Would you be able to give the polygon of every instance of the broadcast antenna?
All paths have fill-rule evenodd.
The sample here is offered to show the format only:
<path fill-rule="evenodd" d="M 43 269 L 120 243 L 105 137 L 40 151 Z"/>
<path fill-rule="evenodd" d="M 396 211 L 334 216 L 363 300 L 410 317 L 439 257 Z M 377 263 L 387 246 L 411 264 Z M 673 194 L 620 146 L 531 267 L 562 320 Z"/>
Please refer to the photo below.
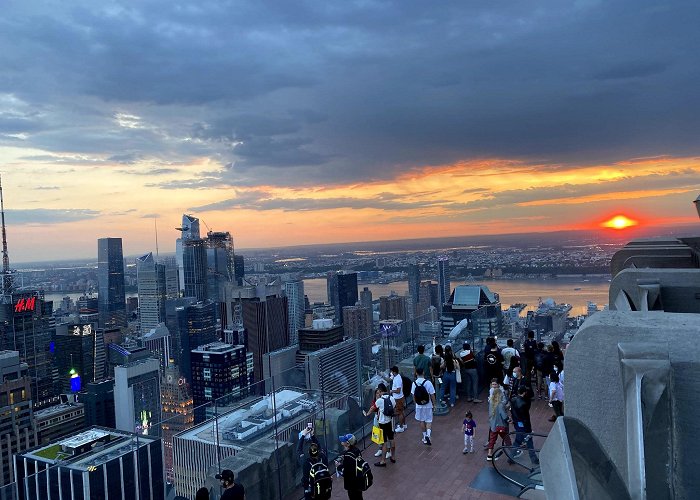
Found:
<path fill-rule="evenodd" d="M 7 296 L 11 293 L 13 286 L 10 268 L 6 233 L 5 218 L 3 193 L 2 189 L 1 176 L 0 177 L 0 210 L 2 230 L 2 259 L 3 263 L 2 276 L 2 291 L 3 295 Z"/>
<path fill-rule="evenodd" d="M 154 216 L 155 237 L 156 254 L 156 258 L 157 260 L 159 256 L 158 241 L 158 237 L 157 222 L 157 218 L 158 217 Z"/>

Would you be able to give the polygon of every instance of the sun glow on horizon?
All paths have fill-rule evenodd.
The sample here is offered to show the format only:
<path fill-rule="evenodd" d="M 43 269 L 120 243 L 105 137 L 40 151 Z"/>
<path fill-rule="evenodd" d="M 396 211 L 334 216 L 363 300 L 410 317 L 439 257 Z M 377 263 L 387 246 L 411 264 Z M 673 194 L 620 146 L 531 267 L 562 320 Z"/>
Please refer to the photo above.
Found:
<path fill-rule="evenodd" d="M 624 215 L 616 215 L 616 216 L 602 223 L 601 226 L 618 230 L 624 229 L 638 225 L 638 221 L 629 218 Z"/>

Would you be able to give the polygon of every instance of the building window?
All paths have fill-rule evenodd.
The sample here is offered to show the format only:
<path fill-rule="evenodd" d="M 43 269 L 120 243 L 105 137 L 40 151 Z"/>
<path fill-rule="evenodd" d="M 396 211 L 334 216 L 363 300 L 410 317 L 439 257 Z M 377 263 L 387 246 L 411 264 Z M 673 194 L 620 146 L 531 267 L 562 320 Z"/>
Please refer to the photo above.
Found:
<path fill-rule="evenodd" d="M 205 387 L 204 390 L 204 397 L 209 400 L 212 399 L 212 389 L 209 387 Z"/>
<path fill-rule="evenodd" d="M 211 369 L 209 368 L 204 368 L 203 371 L 203 376 L 204 380 L 209 381 L 211 380 Z"/>

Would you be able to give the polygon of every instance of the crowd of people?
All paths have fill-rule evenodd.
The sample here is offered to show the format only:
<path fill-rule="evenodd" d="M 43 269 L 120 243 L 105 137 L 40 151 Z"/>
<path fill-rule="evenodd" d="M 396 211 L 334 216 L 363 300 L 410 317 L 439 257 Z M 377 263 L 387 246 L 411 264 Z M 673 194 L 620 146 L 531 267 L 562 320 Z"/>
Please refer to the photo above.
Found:
<path fill-rule="evenodd" d="M 488 338 L 483 352 L 480 356 L 465 342 L 462 349 L 455 352 L 451 345 L 434 344 L 433 353 L 428 357 L 423 346 L 418 346 L 413 362 L 413 381 L 401 375 L 397 366 L 391 368 L 388 383 L 381 382 L 377 386 L 369 408 L 363 412 L 365 416 L 373 416 L 373 441 L 377 443 L 375 468 L 384 468 L 399 461 L 397 454 L 396 435 L 407 430 L 405 413 L 406 399 L 410 393 L 415 405 L 414 418 L 421 431 L 421 442 L 427 446 L 432 446 L 433 415 L 437 406 L 443 404 L 453 408 L 460 395 L 473 404 L 483 403 L 479 396 L 478 358 L 483 358 L 483 373 L 489 382 L 488 411 L 488 438 L 484 445 L 487 461 L 497 460 L 494 450 L 499 439 L 507 447 L 506 456 L 509 464 L 527 450 L 531 463 L 538 464 L 539 460 L 533 444 L 530 411 L 532 400 L 546 399 L 553 411 L 551 422 L 564 413 L 564 354 L 557 342 L 553 341 L 548 345 L 535 341 L 534 332 L 529 331 L 520 352 L 510 338 L 505 348 L 500 348 L 494 338 Z M 362 493 L 372 484 L 372 475 L 357 446 L 355 435 L 339 436 L 343 451 L 336 462 L 338 473 L 343 476 L 343 484 L 350 499 L 362 499 Z M 312 486 L 319 481 L 310 476 L 315 464 L 326 463 L 313 439 L 302 432 L 300 436 L 300 446 L 309 440 L 311 445 L 307 453 L 300 455 L 307 460 L 304 466 L 304 483 L 306 499 L 326 498 L 325 489 Z M 474 453 L 474 443 L 477 427 L 471 411 L 467 411 L 461 427 L 464 437 L 463 455 Z M 511 442 L 511 424 L 515 437 Z M 330 497 L 330 486 L 326 494 Z"/>

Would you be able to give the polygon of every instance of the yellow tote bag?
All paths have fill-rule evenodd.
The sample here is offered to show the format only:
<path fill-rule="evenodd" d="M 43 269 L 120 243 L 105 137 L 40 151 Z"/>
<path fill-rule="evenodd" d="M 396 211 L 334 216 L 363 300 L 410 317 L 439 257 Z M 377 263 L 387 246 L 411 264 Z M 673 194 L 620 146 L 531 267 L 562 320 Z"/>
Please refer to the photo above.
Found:
<path fill-rule="evenodd" d="M 377 426 L 373 426 L 372 430 L 372 434 L 371 441 L 374 443 L 382 445 L 384 442 L 383 430 L 379 427 Z"/>

